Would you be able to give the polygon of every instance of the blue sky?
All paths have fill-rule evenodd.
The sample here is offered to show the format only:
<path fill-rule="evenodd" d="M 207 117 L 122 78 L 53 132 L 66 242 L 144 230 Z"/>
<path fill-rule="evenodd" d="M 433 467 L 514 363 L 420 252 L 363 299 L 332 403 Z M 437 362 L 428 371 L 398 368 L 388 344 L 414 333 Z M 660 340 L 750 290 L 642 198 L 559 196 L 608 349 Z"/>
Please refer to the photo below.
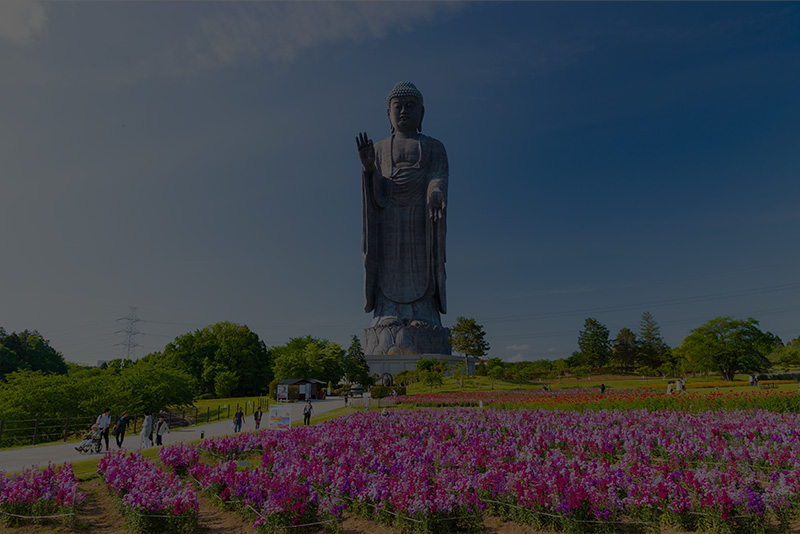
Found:
<path fill-rule="evenodd" d="M 798 262 L 800 129 L 800 6 L 794 3 L 296 2 L 28 2 L 0 2 L 0 228 L 2 232 L 0 325 L 9 331 L 38 329 L 68 361 L 87 362 L 120 357 L 128 306 L 138 307 L 138 356 L 161 349 L 176 336 L 224 320 L 246 324 L 269 345 L 281 345 L 294 336 L 313 335 L 346 345 L 371 322 L 363 307 L 360 243 L 360 169 L 354 138 L 362 130 L 378 141 L 389 133 L 384 98 L 396 81 L 413 80 L 426 97 L 423 131 L 446 144 L 451 171 L 448 213 L 448 326 L 461 314 L 484 324 L 492 355 L 513 361 L 569 356 L 587 316 L 599 319 L 615 335 L 622 326 L 637 330 L 642 313 L 650 310 L 668 344 L 676 347 L 690 330 L 717 316 L 752 317 L 786 341 L 800 335 Z"/>

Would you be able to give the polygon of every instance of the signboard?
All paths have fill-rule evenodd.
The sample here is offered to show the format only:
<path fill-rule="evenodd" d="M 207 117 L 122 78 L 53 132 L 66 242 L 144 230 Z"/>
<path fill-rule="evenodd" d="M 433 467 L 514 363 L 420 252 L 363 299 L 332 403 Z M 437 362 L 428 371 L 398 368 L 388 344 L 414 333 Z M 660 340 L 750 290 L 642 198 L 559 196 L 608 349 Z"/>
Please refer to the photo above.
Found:
<path fill-rule="evenodd" d="M 299 387 L 299 394 L 302 398 L 306 393 L 306 384 L 301 384 L 297 387 Z"/>
<path fill-rule="evenodd" d="M 291 406 L 287 405 L 270 405 L 269 410 L 269 428 L 289 428 L 291 425 Z"/>
<path fill-rule="evenodd" d="M 277 400 L 288 400 L 288 385 L 284 384 L 278 384 L 277 387 Z"/>

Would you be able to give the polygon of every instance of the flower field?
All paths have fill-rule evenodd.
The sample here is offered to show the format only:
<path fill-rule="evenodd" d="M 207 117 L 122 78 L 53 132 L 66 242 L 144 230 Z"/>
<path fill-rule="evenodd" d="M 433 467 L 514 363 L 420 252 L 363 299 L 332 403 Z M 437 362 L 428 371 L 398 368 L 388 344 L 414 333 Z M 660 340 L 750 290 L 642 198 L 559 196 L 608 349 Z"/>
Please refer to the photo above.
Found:
<path fill-rule="evenodd" d="M 196 493 L 192 488 L 188 487 L 173 473 L 166 473 L 153 463 L 143 458 L 140 453 L 129 453 L 107 454 L 98 465 L 98 471 L 109 490 L 114 496 L 118 506 L 125 517 L 129 532 L 136 534 L 146 532 L 159 532 L 164 531 L 186 533 L 193 531 L 196 526 L 199 506 Z"/>
<path fill-rule="evenodd" d="M 597 387 L 548 391 L 534 390 L 516 390 L 473 392 L 457 392 L 426 394 L 398 397 L 398 403 L 418 407 L 473 407 L 482 402 L 484 407 L 578 410 L 603 410 L 608 409 L 623 410 L 638 409 L 661 410 L 678 410 L 692 412 L 723 409 L 727 410 L 760 409 L 783 412 L 800 412 L 800 396 L 794 392 L 768 391 L 755 390 L 740 392 L 700 392 L 692 391 L 668 395 L 661 390 L 655 391 L 636 389 L 610 389 L 601 395 Z"/>
<path fill-rule="evenodd" d="M 78 491 L 78 481 L 70 464 L 56 467 L 51 464 L 45 469 L 40 471 L 27 469 L 16 475 L 6 476 L 0 471 L 0 522 L 6 525 L 15 526 L 27 523 L 34 523 L 38 524 L 61 521 L 70 526 L 74 525 L 77 511 L 87 496 Z"/>
<path fill-rule="evenodd" d="M 198 446 L 205 461 L 198 462 L 189 447 L 166 455 L 169 465 L 185 466 L 201 488 L 224 505 L 250 518 L 259 534 L 305 525 L 337 531 L 344 515 L 366 518 L 412 532 L 482 531 L 484 516 L 498 516 L 535 527 L 570 532 L 614 532 L 620 529 L 657 532 L 662 524 L 683 530 L 748 533 L 787 530 L 789 521 L 797 516 L 800 502 L 800 415 L 759 410 L 688 413 L 678 411 L 618 410 L 580 411 L 448 409 L 399 411 L 385 418 L 376 412 L 357 413 L 316 426 L 206 440 Z M 245 457 L 253 463 L 244 467 L 234 460 Z"/>

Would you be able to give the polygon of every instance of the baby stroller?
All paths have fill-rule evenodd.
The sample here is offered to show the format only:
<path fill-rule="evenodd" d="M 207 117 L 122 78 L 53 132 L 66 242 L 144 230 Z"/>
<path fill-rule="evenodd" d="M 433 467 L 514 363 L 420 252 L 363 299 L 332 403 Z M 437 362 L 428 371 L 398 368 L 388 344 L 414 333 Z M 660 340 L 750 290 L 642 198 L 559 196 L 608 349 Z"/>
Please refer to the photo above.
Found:
<path fill-rule="evenodd" d="M 102 445 L 101 432 L 93 430 L 84 436 L 84 440 L 79 445 L 74 448 L 81 453 L 91 453 L 95 452 L 97 453 L 101 452 Z"/>

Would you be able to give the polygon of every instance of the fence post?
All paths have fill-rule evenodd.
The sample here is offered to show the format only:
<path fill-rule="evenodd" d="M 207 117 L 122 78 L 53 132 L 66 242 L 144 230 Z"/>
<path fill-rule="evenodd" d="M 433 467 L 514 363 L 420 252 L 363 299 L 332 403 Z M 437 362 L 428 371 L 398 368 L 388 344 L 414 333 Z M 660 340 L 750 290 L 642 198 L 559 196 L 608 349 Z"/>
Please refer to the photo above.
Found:
<path fill-rule="evenodd" d="M 32 445 L 36 445 L 36 441 L 38 430 L 39 420 L 38 416 L 35 420 L 34 429 L 33 434 Z"/>
<path fill-rule="evenodd" d="M 65 418 L 64 434 L 63 441 L 65 442 L 67 441 L 68 431 L 69 420 L 69 416 L 67 415 Z"/>

